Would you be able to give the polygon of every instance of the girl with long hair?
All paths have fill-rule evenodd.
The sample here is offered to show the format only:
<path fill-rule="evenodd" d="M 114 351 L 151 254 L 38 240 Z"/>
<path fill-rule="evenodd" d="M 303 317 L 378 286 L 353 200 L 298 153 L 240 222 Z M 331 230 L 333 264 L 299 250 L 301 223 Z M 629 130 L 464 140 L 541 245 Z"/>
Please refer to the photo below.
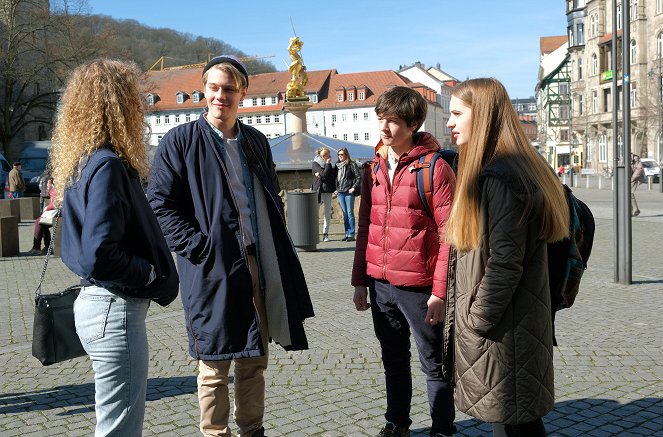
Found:
<path fill-rule="evenodd" d="M 459 149 L 459 161 L 455 197 L 447 229 L 447 238 L 458 250 L 455 299 L 455 355 L 456 405 L 462 411 L 484 421 L 493 423 L 495 435 L 538 437 L 547 435 L 541 417 L 553 409 L 554 391 L 552 344 L 553 339 L 547 264 L 547 244 L 568 237 L 568 207 L 563 188 L 553 171 L 528 141 L 506 91 L 501 83 L 491 78 L 466 80 L 452 91 L 448 126 Z"/>
<path fill-rule="evenodd" d="M 146 393 L 149 352 L 145 322 L 150 300 L 165 306 L 176 298 L 178 290 L 178 280 L 172 256 L 142 189 L 142 183 L 148 175 L 149 167 L 145 149 L 145 131 L 143 98 L 139 88 L 139 71 L 136 64 L 112 60 L 100 59 L 83 64 L 74 70 L 63 94 L 53 137 L 52 161 L 56 192 L 56 202 L 62 204 L 62 262 L 81 278 L 81 291 L 74 305 L 74 313 L 77 333 L 92 362 L 95 384 L 96 436 L 118 435 L 139 437 L 142 433 Z"/>

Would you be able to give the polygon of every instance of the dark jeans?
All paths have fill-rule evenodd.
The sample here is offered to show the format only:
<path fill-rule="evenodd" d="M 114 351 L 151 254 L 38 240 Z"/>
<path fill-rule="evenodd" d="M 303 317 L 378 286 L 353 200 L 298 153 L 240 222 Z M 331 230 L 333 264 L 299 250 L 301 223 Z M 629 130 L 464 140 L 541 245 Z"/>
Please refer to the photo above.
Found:
<path fill-rule="evenodd" d="M 375 332 L 381 346 L 383 364 L 385 371 L 387 402 L 386 421 L 394 423 L 398 427 L 408 428 L 412 422 L 410 418 L 412 387 L 410 341 L 411 332 L 416 343 L 422 370 L 426 376 L 430 414 L 432 419 L 431 435 L 442 433 L 449 435 L 456 431 L 453 424 L 455 416 L 452 385 L 442 375 L 443 350 L 443 323 L 429 325 L 424 321 L 427 310 L 427 302 L 431 295 L 431 287 L 397 287 L 382 281 L 372 281 L 369 285 L 371 308 Z"/>

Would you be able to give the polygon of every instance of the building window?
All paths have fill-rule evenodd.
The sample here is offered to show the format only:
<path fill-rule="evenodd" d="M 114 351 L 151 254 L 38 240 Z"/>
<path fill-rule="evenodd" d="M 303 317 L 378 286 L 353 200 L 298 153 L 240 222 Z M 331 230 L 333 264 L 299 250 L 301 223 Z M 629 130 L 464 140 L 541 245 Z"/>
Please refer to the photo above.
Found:
<path fill-rule="evenodd" d="M 342 118 L 342 122 L 346 122 L 347 120 L 347 114 L 343 113 L 341 117 Z"/>
<path fill-rule="evenodd" d="M 560 130 L 560 142 L 569 142 L 569 130 L 567 129 L 564 129 Z"/>
<path fill-rule="evenodd" d="M 257 98 L 252 98 L 252 106 L 257 106 L 258 102 L 257 104 Z"/>
<path fill-rule="evenodd" d="M 636 42 L 635 40 L 631 40 L 630 45 L 630 60 L 631 64 L 633 64 L 637 63 L 637 47 Z"/>
<path fill-rule="evenodd" d="M 354 139 L 354 141 L 358 141 L 359 139 L 359 135 L 358 133 L 354 133 L 353 137 Z"/>
<path fill-rule="evenodd" d="M 176 96 L 176 102 L 179 104 L 183 104 L 184 102 L 184 97 L 183 93 L 178 93 Z"/>
<path fill-rule="evenodd" d="M 663 0 L 656 0 L 655 5 L 655 13 L 657 14 L 661 14 L 659 13 L 663 12 Z"/>
<path fill-rule="evenodd" d="M 169 115 L 165 115 L 164 118 L 164 124 L 170 124 L 170 117 Z"/>
<path fill-rule="evenodd" d="M 596 37 L 598 34 L 598 14 L 595 13 L 590 16 L 590 37 Z"/>
<path fill-rule="evenodd" d="M 250 125 L 254 122 L 253 121 L 252 116 L 247 116 L 247 124 Z"/>
<path fill-rule="evenodd" d="M 160 115 L 156 115 L 155 118 L 155 125 L 160 125 L 161 123 L 161 117 Z"/>
<path fill-rule="evenodd" d="M 358 115 L 357 113 L 353 113 L 352 115 L 353 121 L 356 121 L 354 122 L 358 121 Z"/>
<path fill-rule="evenodd" d="M 158 135 L 157 138 L 157 143 L 159 143 L 162 139 L 164 135 Z"/>
<path fill-rule="evenodd" d="M 272 105 L 278 104 L 277 103 L 277 98 L 275 97 L 271 97 L 271 101 Z"/>
<path fill-rule="evenodd" d="M 569 83 L 567 82 L 563 82 L 559 84 L 559 89 L 560 95 L 561 95 L 565 96 L 569 94 Z"/>
<path fill-rule="evenodd" d="M 590 137 L 589 139 L 588 137 L 587 141 L 585 153 L 586 153 L 586 161 L 590 162 L 593 161 L 593 143 Z"/>
<path fill-rule="evenodd" d="M 180 118 L 179 114 L 177 114 L 174 116 L 174 120 L 175 124 L 179 124 L 180 120 Z"/>
<path fill-rule="evenodd" d="M 595 90 L 593 91 L 592 92 L 591 111 L 592 114 L 594 114 L 598 113 L 598 94 L 596 90 Z"/>
<path fill-rule="evenodd" d="M 369 114 L 368 112 L 364 112 L 364 121 L 368 121 L 369 119 Z"/>
<path fill-rule="evenodd" d="M 262 116 L 256 116 L 256 124 L 261 124 L 262 122 Z"/>
<path fill-rule="evenodd" d="M 275 123 L 279 123 L 280 121 L 280 115 L 276 114 L 274 116 L 274 121 Z"/>
<path fill-rule="evenodd" d="M 359 100 L 365 100 L 365 92 L 363 91 L 359 91 L 358 94 Z"/>
<path fill-rule="evenodd" d="M 577 44 L 580 45 L 584 45 L 584 24 L 580 23 L 577 26 Z"/>
<path fill-rule="evenodd" d="M 191 121 L 191 117 L 190 114 L 186 114 L 185 117 L 185 122 L 189 122 Z"/>
<path fill-rule="evenodd" d="M 584 102 L 583 95 L 578 95 L 578 115 L 582 116 L 583 114 L 584 116 Z"/>
<path fill-rule="evenodd" d="M 617 27 L 618 30 L 622 28 L 622 5 L 618 3 L 616 11 Z"/>
<path fill-rule="evenodd" d="M 152 94 L 148 94 L 147 99 L 147 101 L 148 105 L 153 106 L 155 104 L 156 100 L 155 96 Z"/>
<path fill-rule="evenodd" d="M 638 17 L 638 0 L 630 0 L 630 11 L 629 9 L 630 16 L 630 20 L 632 21 L 637 19 Z"/>
<path fill-rule="evenodd" d="M 577 72 L 578 80 L 582 80 L 583 78 L 583 58 L 581 57 L 578 58 L 577 67 Z"/>
<path fill-rule="evenodd" d="M 606 162 L 607 160 L 607 135 L 603 134 L 599 136 L 599 162 Z"/>
<path fill-rule="evenodd" d="M 266 105 L 266 97 L 262 97 L 261 100 L 261 105 L 264 106 Z"/>
<path fill-rule="evenodd" d="M 309 96 L 309 100 L 313 103 L 317 103 L 318 102 L 318 98 L 317 94 L 312 94 Z"/>
<path fill-rule="evenodd" d="M 354 101 L 354 92 L 348 92 L 348 101 Z"/>
<path fill-rule="evenodd" d="M 265 123 L 271 123 L 271 117 L 270 115 L 266 115 L 265 118 Z"/>
<path fill-rule="evenodd" d="M 365 133 L 364 135 L 364 139 L 365 141 L 369 141 L 370 140 L 370 136 L 369 133 Z"/>
<path fill-rule="evenodd" d="M 660 60 L 663 56 L 663 32 L 660 32 L 657 37 L 657 56 Z"/>
<path fill-rule="evenodd" d="M 200 102 L 201 93 L 200 93 L 196 91 L 192 95 L 192 101 L 193 103 L 197 103 Z"/>
<path fill-rule="evenodd" d="M 244 107 L 244 101 L 242 100 L 241 99 L 238 106 L 240 107 Z"/>
<path fill-rule="evenodd" d="M 337 134 L 333 134 L 332 137 L 333 139 L 337 139 Z"/>
<path fill-rule="evenodd" d="M 569 120 L 570 118 L 569 110 L 569 106 L 567 105 L 560 105 L 559 110 L 559 118 L 562 120 Z"/>
<path fill-rule="evenodd" d="M 348 140 L 348 134 L 343 134 L 343 140 L 346 141 Z"/>
<path fill-rule="evenodd" d="M 637 107 L 638 105 L 637 92 L 637 85 L 634 81 L 631 85 L 630 94 L 630 103 L 631 107 Z"/>
<path fill-rule="evenodd" d="M 340 92 L 337 96 L 337 100 L 338 102 L 342 102 L 343 100 L 343 94 L 341 93 Z"/>
<path fill-rule="evenodd" d="M 599 70 L 598 62 L 598 58 L 596 54 L 594 53 L 591 58 L 592 62 L 592 75 L 598 75 L 598 68 Z"/>
<path fill-rule="evenodd" d="M 336 123 L 337 119 L 337 115 L 335 114 L 334 113 L 331 117 L 331 119 L 332 123 Z"/>

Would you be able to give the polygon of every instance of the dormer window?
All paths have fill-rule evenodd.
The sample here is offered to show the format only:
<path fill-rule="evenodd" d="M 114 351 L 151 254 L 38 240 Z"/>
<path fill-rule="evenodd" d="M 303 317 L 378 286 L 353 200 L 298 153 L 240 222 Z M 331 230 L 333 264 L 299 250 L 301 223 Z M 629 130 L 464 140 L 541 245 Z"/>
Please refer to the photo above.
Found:
<path fill-rule="evenodd" d="M 359 100 L 365 100 L 365 91 L 360 91 L 359 90 L 358 95 Z"/>
<path fill-rule="evenodd" d="M 150 107 L 151 106 L 155 105 L 159 98 L 158 94 L 149 93 L 147 96 L 147 103 Z"/>
<path fill-rule="evenodd" d="M 350 92 L 352 91 L 348 92 L 348 101 L 354 101 L 354 92 Z"/>
<path fill-rule="evenodd" d="M 187 99 L 188 95 L 184 92 L 183 91 L 179 91 L 176 95 L 176 102 L 179 104 L 183 104 L 186 99 Z"/>
<path fill-rule="evenodd" d="M 195 103 L 199 103 L 200 101 L 203 97 L 204 96 L 202 92 L 195 90 L 192 94 L 192 102 Z"/>
<path fill-rule="evenodd" d="M 342 102 L 345 100 L 345 96 L 346 90 L 344 87 L 340 87 L 336 89 L 337 95 L 337 100 L 338 102 Z"/>

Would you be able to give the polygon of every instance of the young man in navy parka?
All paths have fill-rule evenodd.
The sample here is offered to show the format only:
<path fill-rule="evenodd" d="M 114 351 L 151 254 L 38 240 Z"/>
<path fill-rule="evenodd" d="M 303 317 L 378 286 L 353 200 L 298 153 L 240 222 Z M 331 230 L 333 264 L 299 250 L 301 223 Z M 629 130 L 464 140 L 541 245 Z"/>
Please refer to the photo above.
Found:
<path fill-rule="evenodd" d="M 147 195 L 171 249 L 176 253 L 191 356 L 199 361 L 198 394 L 201 412 L 200 429 L 205 436 L 230 436 L 229 418 L 228 377 L 230 365 L 234 361 L 234 417 L 240 436 L 263 436 L 265 383 L 263 374 L 268 362 L 268 343 L 270 338 L 287 350 L 300 350 L 309 348 L 302 322 L 314 313 L 301 266 L 286 229 L 279 185 L 269 145 L 263 133 L 236 120 L 239 104 L 246 96 L 249 79 L 245 66 L 232 56 L 214 57 L 204 68 L 202 77 L 208 109 L 198 120 L 171 129 L 162 140 L 156 154 Z"/>

